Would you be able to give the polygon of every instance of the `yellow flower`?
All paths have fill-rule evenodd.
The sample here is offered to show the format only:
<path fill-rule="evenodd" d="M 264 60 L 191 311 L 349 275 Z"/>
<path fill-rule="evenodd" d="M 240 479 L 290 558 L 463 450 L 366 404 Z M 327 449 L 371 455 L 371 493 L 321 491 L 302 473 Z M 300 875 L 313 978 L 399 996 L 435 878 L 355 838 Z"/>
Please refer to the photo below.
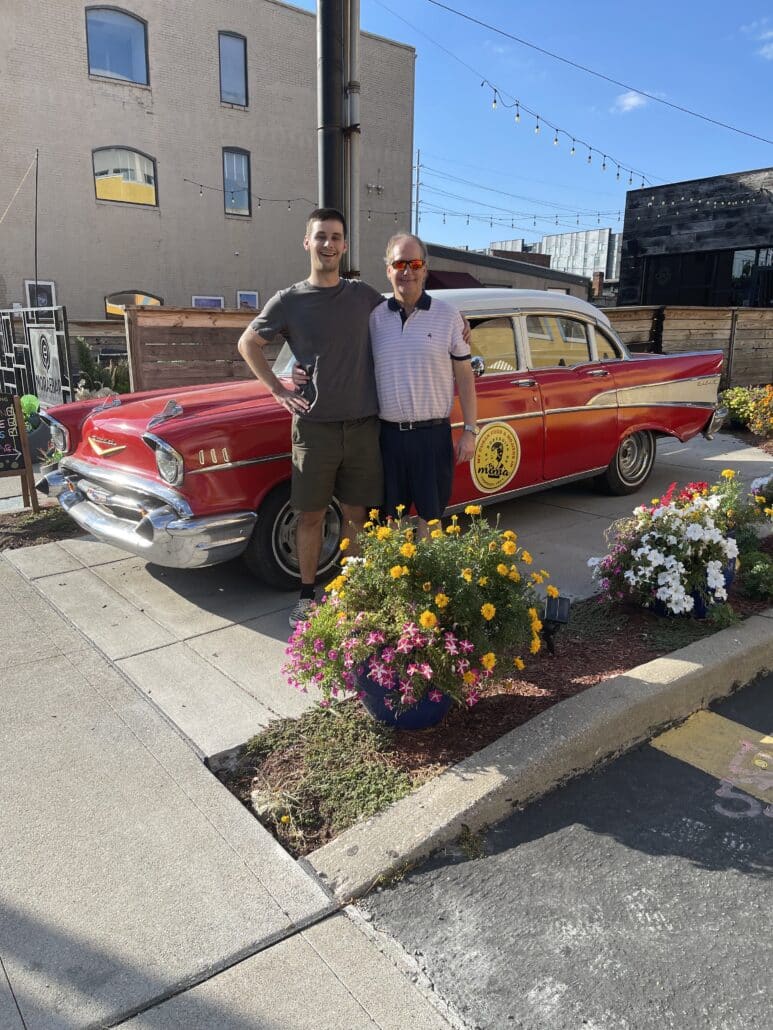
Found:
<path fill-rule="evenodd" d="M 511 556 L 515 554 L 517 550 L 517 546 L 513 541 L 508 539 L 503 543 L 502 548 L 503 553 L 509 556 Z"/>
<path fill-rule="evenodd" d="M 496 657 L 493 652 L 488 652 L 481 656 L 480 661 L 482 666 L 487 670 L 493 669 L 496 664 Z"/>
<path fill-rule="evenodd" d="M 471 685 L 475 683 L 477 678 L 476 674 L 471 670 L 467 670 L 463 675 L 463 682 L 467 685 Z"/>
<path fill-rule="evenodd" d="M 656 498 L 651 498 L 651 504 L 653 505 L 657 505 L 661 502 L 659 497 L 654 497 Z"/>
<path fill-rule="evenodd" d="M 540 632 L 543 627 L 542 622 L 538 619 L 536 619 L 531 622 L 531 627 L 532 633 L 536 635 Z"/>
<path fill-rule="evenodd" d="M 492 603 L 487 602 L 482 605 L 480 610 L 481 614 L 486 621 L 493 619 L 496 613 L 496 608 Z"/>
<path fill-rule="evenodd" d="M 466 568 L 461 571 L 461 577 L 469 584 L 472 580 L 472 569 Z"/>
<path fill-rule="evenodd" d="M 511 530 L 507 530 L 502 533 L 503 538 L 509 540 L 514 540 L 518 539 L 516 533 Z"/>
<path fill-rule="evenodd" d="M 373 526 L 373 522 L 369 520 L 364 523 L 363 528 L 367 530 L 372 528 Z"/>
<path fill-rule="evenodd" d="M 424 610 L 419 617 L 419 624 L 425 629 L 431 629 L 435 627 L 438 621 L 436 615 L 432 612 L 428 610 Z"/>
<path fill-rule="evenodd" d="M 390 527 L 384 526 L 379 526 L 376 531 L 376 536 L 379 541 L 383 541 L 387 539 L 392 535 L 392 531 Z"/>
<path fill-rule="evenodd" d="M 451 516 L 451 520 L 454 524 L 458 522 L 458 515 L 455 515 L 455 514 Z"/>
<path fill-rule="evenodd" d="M 432 519 L 427 522 L 427 525 L 431 527 L 434 526 L 441 524 L 439 519 Z"/>
<path fill-rule="evenodd" d="M 398 516 L 402 515 L 402 514 L 405 510 L 405 505 L 401 504 L 397 504 L 395 510 Z"/>
<path fill-rule="evenodd" d="M 509 580 L 513 582 L 520 582 L 521 578 L 520 573 L 512 566 L 508 576 Z"/>
<path fill-rule="evenodd" d="M 431 538 L 436 539 L 442 538 L 443 534 L 442 530 L 437 528 L 432 530 L 430 534 Z"/>
<path fill-rule="evenodd" d="M 390 568 L 390 576 L 394 579 L 398 579 L 402 577 L 403 573 L 403 567 L 399 565 L 395 565 Z"/>
<path fill-rule="evenodd" d="M 509 571 L 508 567 L 503 563 L 499 563 L 496 568 L 497 573 L 501 576 L 505 577 L 508 575 Z"/>
<path fill-rule="evenodd" d="M 340 542 L 339 547 L 341 551 L 347 550 L 350 545 L 350 538 L 343 538 Z"/>
<path fill-rule="evenodd" d="M 531 565 L 533 560 L 531 555 L 528 551 L 524 550 L 521 553 L 521 559 L 526 565 Z"/>
<path fill-rule="evenodd" d="M 559 591 L 554 585 L 548 586 L 546 591 L 548 596 L 554 598 L 559 596 Z"/>
<path fill-rule="evenodd" d="M 434 601 L 436 606 L 440 609 L 445 609 L 450 602 L 450 598 L 443 593 L 438 593 L 435 597 Z"/>
<path fill-rule="evenodd" d="M 527 611 L 528 616 L 531 621 L 538 618 L 538 613 L 536 607 L 530 607 Z"/>
<path fill-rule="evenodd" d="M 416 546 L 411 542 L 405 542 L 400 548 L 400 554 L 406 558 L 411 559 L 416 553 Z"/>
<path fill-rule="evenodd" d="M 765 504 L 766 500 L 765 496 L 761 495 L 756 495 L 755 497 L 755 501 L 759 504 Z"/>
<path fill-rule="evenodd" d="M 379 516 L 379 510 L 376 508 L 374 508 L 369 511 L 368 515 L 371 520 L 377 520 Z"/>
<path fill-rule="evenodd" d="M 478 579 L 478 585 L 481 586 L 486 586 L 488 583 L 488 577 L 484 576 Z"/>
<path fill-rule="evenodd" d="M 498 546 L 496 542 L 494 541 L 490 541 L 488 545 L 488 550 L 490 553 L 496 551 Z"/>
<path fill-rule="evenodd" d="M 721 476 L 729 480 L 734 478 L 736 474 L 734 470 L 730 469 L 725 469 L 721 471 Z"/>
<path fill-rule="evenodd" d="M 523 671 L 525 667 L 525 663 L 523 661 L 520 657 L 515 657 L 513 660 L 513 664 L 518 671 Z"/>
<path fill-rule="evenodd" d="M 544 577 L 540 573 L 536 572 L 532 572 L 530 575 L 531 580 L 536 584 L 540 585 L 543 583 Z"/>
<path fill-rule="evenodd" d="M 536 654 L 540 651 L 541 647 L 541 641 L 538 636 L 534 636 L 531 641 L 530 648 L 531 654 Z"/>
<path fill-rule="evenodd" d="M 768 507 L 764 509 L 764 514 L 769 517 L 773 517 L 773 507 Z"/>
<path fill-rule="evenodd" d="M 544 577 L 545 579 L 550 578 L 550 576 L 549 572 L 543 569 L 540 570 L 540 575 Z"/>
<path fill-rule="evenodd" d="M 422 584 L 422 590 L 425 592 L 430 592 L 432 588 L 432 585 L 430 581 L 427 581 Z"/>
<path fill-rule="evenodd" d="M 288 824 L 290 821 L 290 816 L 287 814 L 285 814 L 281 816 L 280 821 L 282 824 Z"/>
<path fill-rule="evenodd" d="M 339 575 L 327 585 L 326 590 L 332 591 L 339 592 L 346 583 L 346 577 L 342 575 Z"/>
<path fill-rule="evenodd" d="M 482 505 L 471 505 L 465 506 L 464 513 L 469 516 L 476 516 L 481 514 L 482 509 Z"/>
<path fill-rule="evenodd" d="M 453 524 L 446 527 L 446 533 L 449 535 L 458 535 L 461 531 L 461 527 L 457 524 Z"/>

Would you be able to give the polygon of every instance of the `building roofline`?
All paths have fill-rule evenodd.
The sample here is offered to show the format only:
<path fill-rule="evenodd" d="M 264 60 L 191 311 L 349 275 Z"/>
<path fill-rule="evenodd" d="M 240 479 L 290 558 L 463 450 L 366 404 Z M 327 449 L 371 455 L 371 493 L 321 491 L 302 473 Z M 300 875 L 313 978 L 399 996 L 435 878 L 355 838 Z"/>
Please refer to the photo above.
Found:
<path fill-rule="evenodd" d="M 696 178 L 688 180 L 684 180 L 662 183 L 658 185 L 651 185 L 634 189 L 628 190 L 627 193 L 645 193 L 656 190 L 672 187 L 682 186 L 709 181 L 768 172 L 773 173 L 773 167 L 766 167 L 732 172 L 720 173 L 715 175 Z"/>
<path fill-rule="evenodd" d="M 409 44 L 405 43 L 367 31 L 361 29 L 359 34 L 395 47 L 407 50 L 415 56 L 416 52 L 415 48 Z M 306 15 L 316 20 L 316 13 L 297 6 L 284 0 L 264 0 L 274 5 L 292 10 L 292 11 Z"/>
<path fill-rule="evenodd" d="M 580 285 L 587 285 L 590 280 L 586 277 L 562 272 L 558 270 L 512 259 L 496 257 L 478 252 L 449 247 L 432 243 L 426 243 L 428 255 L 454 261 L 473 263 L 486 267 L 497 268 L 514 272 L 520 272 L 534 276 L 536 271 L 543 278 Z"/>

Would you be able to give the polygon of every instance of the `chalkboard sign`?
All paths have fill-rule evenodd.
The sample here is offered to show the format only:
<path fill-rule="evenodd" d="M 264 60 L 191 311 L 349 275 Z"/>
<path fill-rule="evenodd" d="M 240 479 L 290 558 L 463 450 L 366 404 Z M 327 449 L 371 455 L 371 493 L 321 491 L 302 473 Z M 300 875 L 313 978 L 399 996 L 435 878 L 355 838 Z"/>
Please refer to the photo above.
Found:
<path fill-rule="evenodd" d="M 22 480 L 22 493 L 25 506 L 32 507 L 36 513 L 39 509 L 34 483 L 28 438 L 18 397 L 12 394 L 0 393 L 0 477 L 17 476 Z"/>
<path fill-rule="evenodd" d="M 25 465 L 19 421 L 14 403 L 14 395 L 0 393 L 0 472 L 21 472 Z"/>

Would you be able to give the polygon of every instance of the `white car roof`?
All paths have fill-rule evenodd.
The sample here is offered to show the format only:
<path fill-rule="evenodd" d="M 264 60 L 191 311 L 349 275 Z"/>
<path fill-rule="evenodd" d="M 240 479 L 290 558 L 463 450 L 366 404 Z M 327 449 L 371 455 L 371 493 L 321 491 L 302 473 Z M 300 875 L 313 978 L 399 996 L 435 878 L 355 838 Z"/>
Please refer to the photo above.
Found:
<path fill-rule="evenodd" d="M 498 288 L 456 289 L 428 290 L 430 296 L 446 300 L 467 313 L 493 311 L 501 314 L 505 309 L 512 312 L 521 311 L 546 310 L 580 314 L 610 329 L 612 327 L 605 313 L 588 302 L 566 294 L 540 290 L 534 290 Z"/>

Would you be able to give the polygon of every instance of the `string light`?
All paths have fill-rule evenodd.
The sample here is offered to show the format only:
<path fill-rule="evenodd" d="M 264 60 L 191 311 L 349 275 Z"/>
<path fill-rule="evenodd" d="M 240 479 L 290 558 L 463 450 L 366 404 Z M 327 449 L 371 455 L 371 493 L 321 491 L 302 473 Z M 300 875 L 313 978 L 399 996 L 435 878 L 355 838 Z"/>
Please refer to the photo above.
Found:
<path fill-rule="evenodd" d="M 515 103 L 516 108 L 515 115 L 515 122 L 518 123 L 520 122 L 520 110 L 519 103 L 516 99 L 516 105 Z"/>
<path fill-rule="evenodd" d="M 492 109 L 496 111 L 497 105 L 497 93 L 495 89 L 492 102 Z"/>
<path fill-rule="evenodd" d="M 534 130 L 535 134 L 539 134 L 540 130 L 540 122 L 539 115 L 536 116 L 536 121 L 535 128 Z"/>
<path fill-rule="evenodd" d="M 199 191 L 200 198 L 201 197 L 203 197 L 203 188 L 200 184 Z"/>
<path fill-rule="evenodd" d="M 572 144 L 570 152 L 570 156 L 575 156 L 576 150 L 575 144 L 575 140 L 576 139 L 572 138 Z"/>
<path fill-rule="evenodd" d="M 553 138 L 553 143 L 554 147 L 559 145 L 559 141 L 557 133 L 557 131 L 555 131 L 554 140 Z"/>
<path fill-rule="evenodd" d="M 618 180 L 619 182 L 620 176 L 620 167 L 618 163 L 616 171 L 616 180 Z"/>
<path fill-rule="evenodd" d="M 606 161 L 606 155 L 603 155 L 603 159 L 602 163 L 601 168 L 602 171 L 606 171 L 606 166 L 607 168 Z"/>
<path fill-rule="evenodd" d="M 590 147 L 588 150 L 587 163 L 590 164 L 592 163 L 592 151 Z"/>

